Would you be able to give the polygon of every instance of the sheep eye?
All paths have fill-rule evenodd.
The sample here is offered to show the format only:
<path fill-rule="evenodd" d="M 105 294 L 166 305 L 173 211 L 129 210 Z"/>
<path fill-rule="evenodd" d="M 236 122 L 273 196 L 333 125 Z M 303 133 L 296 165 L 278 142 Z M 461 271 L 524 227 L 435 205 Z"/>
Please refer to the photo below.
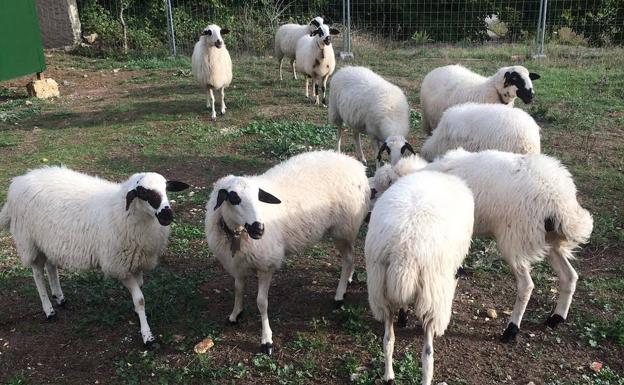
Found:
<path fill-rule="evenodd" d="M 208 36 L 211 36 L 212 35 L 212 31 L 210 30 L 208 30 L 207 33 Z"/>

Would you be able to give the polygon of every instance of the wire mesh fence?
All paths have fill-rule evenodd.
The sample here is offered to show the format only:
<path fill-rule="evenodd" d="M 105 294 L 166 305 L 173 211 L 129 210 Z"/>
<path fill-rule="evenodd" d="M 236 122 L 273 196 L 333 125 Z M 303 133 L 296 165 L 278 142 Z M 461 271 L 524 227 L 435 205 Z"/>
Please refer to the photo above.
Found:
<path fill-rule="evenodd" d="M 229 48 L 234 51 L 262 54 L 271 52 L 274 32 L 280 24 L 288 22 L 306 23 L 314 16 L 323 15 L 327 22 L 338 26 L 344 32 L 340 36 L 351 35 L 356 48 L 359 40 L 384 41 L 391 40 L 404 45 L 453 44 L 471 45 L 507 43 L 534 44 L 542 34 L 546 43 L 586 46 L 622 45 L 624 41 L 624 0 L 369 0 L 112 0 L 77 0 L 84 35 L 98 33 L 94 50 L 112 53 L 132 53 L 146 55 L 190 54 L 201 30 L 208 24 L 213 23 L 228 27 L 232 31 L 227 41 Z M 348 49 L 348 45 L 337 38 L 337 50 Z M 546 9 L 545 16 L 540 24 L 540 11 Z"/>

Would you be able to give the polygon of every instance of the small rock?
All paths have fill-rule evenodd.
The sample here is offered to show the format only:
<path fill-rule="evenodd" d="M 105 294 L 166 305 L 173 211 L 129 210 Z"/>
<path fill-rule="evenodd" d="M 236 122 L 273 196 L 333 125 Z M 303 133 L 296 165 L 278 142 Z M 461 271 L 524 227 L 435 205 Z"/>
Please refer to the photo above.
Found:
<path fill-rule="evenodd" d="M 178 343 L 182 341 L 185 337 L 181 335 L 177 334 L 176 334 L 172 336 L 172 340 L 174 343 Z"/>
<path fill-rule="evenodd" d="M 32 101 L 28 100 L 26 100 L 25 103 L 26 106 L 31 106 L 33 105 Z"/>
<path fill-rule="evenodd" d="M 62 83 L 63 86 L 69 86 L 71 83 L 69 81 L 65 80 L 63 80 Z"/>
<path fill-rule="evenodd" d="M 210 338 L 206 338 L 200 342 L 195 345 L 194 350 L 197 354 L 204 354 L 210 350 L 214 345 L 214 341 Z"/>
<path fill-rule="evenodd" d="M 83 74 L 82 77 L 84 78 L 88 78 L 88 75 L 87 74 Z"/>
<path fill-rule="evenodd" d="M 528 382 L 530 383 L 527 383 L 527 385 L 534 385 L 536 384 L 532 381 Z"/>
<path fill-rule="evenodd" d="M 191 197 L 195 195 L 195 193 L 196 192 L 192 191 L 190 192 L 189 192 L 188 196 Z"/>
<path fill-rule="evenodd" d="M 438 383 L 436 384 L 438 385 L 449 385 L 445 382 L 440 382 Z"/>
<path fill-rule="evenodd" d="M 46 99 L 52 97 L 56 97 L 60 96 L 60 95 L 56 81 L 50 78 L 39 80 L 35 80 L 27 84 L 26 88 L 28 93 L 31 97 L 35 96 L 41 99 Z"/>
<path fill-rule="evenodd" d="M 41 161 L 43 163 L 47 163 L 50 161 L 46 158 L 42 158 Z"/>
<path fill-rule="evenodd" d="M 597 373 L 602 369 L 603 365 L 601 362 L 599 362 L 595 361 L 597 362 L 592 362 L 590 365 L 590 369 Z"/>
<path fill-rule="evenodd" d="M 112 73 L 113 72 L 114 73 L 117 73 L 121 70 L 119 68 L 113 69 Z"/>
<path fill-rule="evenodd" d="M 83 37 L 85 41 L 89 44 L 94 44 L 98 37 L 98 35 L 97 33 L 93 33 L 89 35 L 87 35 Z"/>
<path fill-rule="evenodd" d="M 488 317 L 492 319 L 496 319 L 497 317 L 497 313 L 495 309 L 488 309 L 487 312 Z"/>

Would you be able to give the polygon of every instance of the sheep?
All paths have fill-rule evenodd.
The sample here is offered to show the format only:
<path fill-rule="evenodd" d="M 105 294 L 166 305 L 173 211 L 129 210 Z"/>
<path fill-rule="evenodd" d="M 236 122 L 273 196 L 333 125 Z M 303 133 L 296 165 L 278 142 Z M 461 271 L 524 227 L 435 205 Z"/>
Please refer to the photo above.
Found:
<path fill-rule="evenodd" d="M 352 129 L 356 148 L 356 157 L 366 164 L 366 160 L 361 145 L 360 134 L 365 132 L 369 135 L 377 158 L 377 165 L 381 160 L 381 155 L 384 150 L 388 151 L 392 164 L 396 162 L 407 148 L 414 153 L 413 149 L 405 139 L 409 133 L 409 106 L 406 96 L 400 88 L 386 80 L 368 68 L 349 66 L 341 69 L 333 76 L 330 85 L 328 112 L 329 122 L 337 127 L 337 151 L 340 152 L 342 135 L 344 131 L 342 127 L 343 121 Z M 381 147 L 385 140 L 387 145 Z M 396 147 L 398 151 L 391 151 Z"/>
<path fill-rule="evenodd" d="M 179 191 L 189 188 L 187 184 L 175 181 L 168 181 L 158 173 L 136 173 L 120 185 L 62 167 L 44 167 L 14 178 L 9 188 L 6 202 L 0 214 L 0 227 L 9 228 L 22 263 L 32 268 L 35 282 L 44 312 L 50 321 L 57 316 L 48 296 L 44 278 L 44 266 L 47 273 L 53 300 L 61 307 L 66 303 L 59 281 L 57 267 L 78 271 L 99 269 L 107 276 L 119 279 L 131 294 L 135 311 L 139 317 L 142 340 L 146 347 L 152 346 L 155 340 L 147 322 L 144 299 L 141 289 L 143 282 L 143 273 L 154 268 L 167 245 L 173 214 L 165 191 Z"/>
<path fill-rule="evenodd" d="M 498 248 L 514 274 L 518 293 L 508 325 L 501 337 L 502 342 L 514 341 L 518 333 L 524 312 L 533 288 L 530 270 L 532 264 L 547 257 L 559 278 L 559 296 L 555 309 L 545 322 L 551 329 L 566 320 L 578 277 L 569 260 L 573 258 L 573 252 L 579 245 L 587 242 L 592 232 L 593 222 L 591 214 L 580 206 L 576 198 L 576 188 L 570 173 L 557 159 L 541 154 L 516 154 L 494 150 L 473 153 L 458 149 L 448 152 L 441 158 L 426 166 L 425 170 L 442 171 L 464 179 L 473 192 L 475 199 L 475 236 L 491 236 L 495 238 Z M 403 158 L 394 167 L 395 172 L 388 178 L 374 178 L 377 198 L 387 189 L 387 179 L 391 179 L 390 183 L 407 174 L 421 169 L 420 165 L 407 163 Z"/>
<path fill-rule="evenodd" d="M 422 114 L 422 127 L 429 136 L 432 130 L 437 126 L 444 111 L 451 106 L 468 102 L 502 104 L 513 107 L 516 96 L 521 98 L 525 104 L 531 103 L 534 93 L 532 81 L 541 78 L 537 73 L 530 73 L 524 66 L 513 66 L 500 68 L 495 74 L 488 78 L 475 73 L 460 65 L 451 65 L 437 68 L 428 73 L 423 80 L 420 91 Z"/>
<path fill-rule="evenodd" d="M 540 141 L 540 128 L 532 117 L 522 109 L 509 107 L 499 104 L 483 104 L 467 103 L 454 106 L 446 110 L 436 128 L 424 144 L 421 150 L 421 155 L 429 161 L 444 154 L 449 150 L 461 147 L 468 151 L 475 152 L 491 149 L 522 154 L 539 154 L 541 150 Z"/>
<path fill-rule="evenodd" d="M 328 78 L 334 71 L 336 65 L 334 51 L 331 42 L 331 36 L 339 34 L 338 30 L 323 24 L 310 34 L 302 36 L 297 42 L 295 59 L 296 65 L 296 70 L 304 75 L 306 79 L 305 85 L 306 89 L 305 93 L 307 98 L 309 97 L 308 84 L 312 79 L 313 95 L 312 99 L 318 106 L 319 102 L 319 87 L 323 94 L 322 103 L 326 104 L 325 94 Z"/>
<path fill-rule="evenodd" d="M 297 79 L 297 76 L 295 68 L 295 58 L 297 41 L 303 36 L 310 34 L 313 32 L 324 23 L 323 17 L 317 16 L 307 25 L 291 24 L 287 24 L 280 26 L 275 35 L 275 44 L 274 42 L 275 55 L 278 61 L 279 67 L 279 72 L 280 80 L 283 80 L 282 71 L 282 61 L 284 57 L 291 59 L 291 64 L 294 78 Z"/>
<path fill-rule="evenodd" d="M 369 304 L 376 320 L 384 322 L 385 328 L 383 347 L 385 358 L 385 373 L 383 379 L 389 383 L 393 383 L 394 375 L 392 361 L 394 346 L 393 319 L 397 309 L 414 303 L 415 313 L 422 323 L 424 331 L 424 338 L 422 354 L 422 384 L 430 385 L 433 377 L 433 337 L 444 333 L 450 321 L 453 300 L 456 284 L 456 272 L 469 250 L 473 228 L 474 214 L 474 203 L 472 193 L 460 178 L 434 171 L 420 171 L 400 179 L 378 200 L 372 213 L 365 244 L 365 253 Z"/>
<path fill-rule="evenodd" d="M 199 41 L 195 44 L 192 56 L 192 73 L 197 79 L 201 86 L 205 88 L 207 92 L 207 108 L 211 108 L 211 120 L 216 120 L 214 91 L 220 91 L 221 95 L 221 115 L 225 115 L 226 107 L 224 100 L 224 89 L 229 86 L 233 78 L 231 58 L 223 40 L 221 36 L 230 32 L 227 28 L 221 29 L 218 25 L 210 24 L 201 32 Z"/>
<path fill-rule="evenodd" d="M 364 166 L 353 158 L 330 151 L 318 151 L 297 155 L 259 175 L 242 177 L 230 175 L 220 179 L 215 183 L 206 207 L 207 213 L 205 223 L 206 236 L 209 247 L 226 270 L 235 280 L 235 295 L 234 308 L 227 320 L 233 324 L 237 322 L 243 308 L 244 277 L 255 271 L 258 277 L 257 303 L 262 321 L 261 352 L 271 355 L 273 351 L 272 333 L 267 314 L 269 285 L 273 274 L 281 265 L 286 255 L 296 254 L 319 241 L 325 233 L 329 233 L 342 257 L 342 271 L 334 299 L 336 306 L 342 306 L 347 285 L 351 280 L 354 269 L 354 244 L 361 224 L 368 211 L 370 192 Z"/>

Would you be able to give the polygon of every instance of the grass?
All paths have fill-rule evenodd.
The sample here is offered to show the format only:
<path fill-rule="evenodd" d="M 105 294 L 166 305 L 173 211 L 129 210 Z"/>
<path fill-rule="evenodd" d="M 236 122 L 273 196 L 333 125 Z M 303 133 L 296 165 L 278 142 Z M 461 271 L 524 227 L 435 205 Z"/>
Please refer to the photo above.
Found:
<path fill-rule="evenodd" d="M 61 280 L 70 308 L 59 311 L 59 324 L 44 324 L 30 269 L 21 266 L 9 234 L 0 232 L 0 337 L 11 342 L 7 349 L 0 344 L 0 383 L 14 384 L 110 382 L 124 384 L 268 383 L 289 384 L 328 383 L 377 384 L 383 371 L 382 326 L 373 320 L 367 305 L 362 230 L 356 248 L 356 276 L 347 293 L 345 310 L 333 310 L 331 304 L 340 265 L 331 241 L 321 243 L 287 260 L 274 278 L 269 297 L 269 315 L 277 348 L 274 357 L 257 356 L 260 328 L 255 302 L 255 279 L 246 282 L 244 317 L 236 328 L 223 326 L 233 304 L 233 280 L 212 257 L 204 242 L 203 218 L 212 183 L 222 175 L 256 173 L 303 150 L 335 148 L 335 129 L 327 124 L 327 110 L 312 105 L 304 98 L 302 81 L 275 81 L 276 65 L 274 58 L 234 56 L 235 81 L 226 93 L 227 114 L 210 121 L 205 96 L 189 74 L 189 59 L 93 59 L 54 52 L 48 66 L 61 85 L 62 99 L 43 101 L 28 99 L 19 82 L 0 84 L 0 202 L 4 201 L 11 178 L 37 166 L 59 164 L 119 181 L 138 171 L 156 171 L 194 186 L 188 191 L 170 196 L 176 215 L 167 252 L 156 270 L 147 275 L 144 291 L 149 321 L 162 347 L 154 352 L 143 352 L 130 296 L 122 285 L 97 273 L 62 272 Z M 533 266 L 535 286 L 517 346 L 500 345 L 496 339 L 508 320 L 502 312 L 513 305 L 515 289 L 511 274 L 491 239 L 475 239 L 465 266 L 469 275 L 460 278 L 451 325 L 444 336 L 436 339 L 435 383 L 503 383 L 510 376 L 524 380 L 514 369 L 520 367 L 553 385 L 622 385 L 624 354 L 624 310 L 621 305 L 624 294 L 624 242 L 622 201 L 624 158 L 624 56 L 622 48 L 601 49 L 549 46 L 547 60 L 532 60 L 524 45 L 468 47 L 367 47 L 357 43 L 354 64 L 367 66 L 404 88 L 412 106 L 410 139 L 416 149 L 423 140 L 418 91 L 423 75 L 437 66 L 459 62 L 486 75 L 511 62 L 521 63 L 543 77 L 535 83 L 537 100 L 526 108 L 542 125 L 543 151 L 562 160 L 576 180 L 580 202 L 592 212 L 595 228 L 590 242 L 572 263 L 581 275 L 568 322 L 554 332 L 541 325 L 553 306 L 557 283 L 547 262 Z M 420 382 L 421 333 L 415 319 L 407 330 L 397 330 L 394 367 L 399 385 Z M 193 353 L 194 343 L 211 336 L 216 345 L 206 356 Z M 51 354 L 40 346 L 40 340 L 52 345 L 74 344 Z M 606 366 L 600 373 L 590 372 L 588 360 L 601 360 Z M 484 309 L 497 308 L 499 319 L 484 321 Z M 23 357 L 31 357 L 42 365 L 28 369 Z M 78 369 L 60 369 L 56 357 Z M 354 150 L 349 135 L 345 135 L 347 152 Z M 113 365 L 93 366 L 100 359 Z M 369 161 L 374 156 L 365 139 Z"/>

